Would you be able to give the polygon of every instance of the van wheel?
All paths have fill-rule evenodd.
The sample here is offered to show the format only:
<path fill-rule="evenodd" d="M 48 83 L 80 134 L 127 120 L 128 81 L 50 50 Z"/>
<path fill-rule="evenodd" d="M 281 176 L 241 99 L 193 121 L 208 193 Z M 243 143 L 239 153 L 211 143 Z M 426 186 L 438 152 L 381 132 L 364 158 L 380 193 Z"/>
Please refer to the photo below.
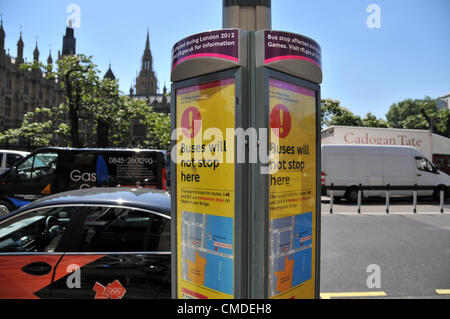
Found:
<path fill-rule="evenodd" d="M 2 200 L 0 200 L 0 216 L 6 215 L 7 214 L 12 211 L 13 208 L 12 207 L 10 203 L 6 201 Z"/>
<path fill-rule="evenodd" d="M 444 192 L 444 203 L 447 200 L 448 196 L 448 189 L 444 186 L 440 186 L 434 191 L 433 196 L 433 200 L 436 201 L 440 201 L 440 193 L 442 189 Z"/>
<path fill-rule="evenodd" d="M 348 189 L 347 190 L 345 196 L 348 202 L 354 203 L 357 202 L 358 198 L 358 188 L 356 187 L 352 187 Z M 361 197 L 362 199 L 362 195 L 361 193 Z"/>

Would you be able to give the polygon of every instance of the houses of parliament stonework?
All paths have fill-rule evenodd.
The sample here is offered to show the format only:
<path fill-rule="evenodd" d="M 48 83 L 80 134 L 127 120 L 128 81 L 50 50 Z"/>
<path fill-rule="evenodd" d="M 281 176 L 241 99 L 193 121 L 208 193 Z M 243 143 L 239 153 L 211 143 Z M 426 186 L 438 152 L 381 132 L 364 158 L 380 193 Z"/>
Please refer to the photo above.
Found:
<path fill-rule="evenodd" d="M 47 80 L 41 70 L 23 70 L 19 66 L 27 60 L 24 56 L 24 45 L 21 32 L 17 44 L 17 53 L 15 57 L 11 56 L 10 52 L 5 50 L 5 39 L 6 35 L 1 20 L 0 25 L 0 132 L 21 126 L 25 113 L 33 110 L 37 107 L 50 107 L 65 102 L 65 91 L 56 80 Z M 130 88 L 129 96 L 139 99 L 145 99 L 149 105 L 153 105 L 154 111 L 169 114 L 170 110 L 170 98 L 166 97 L 166 87 L 163 88 L 163 93 L 158 93 L 158 85 L 157 78 L 153 69 L 153 61 L 150 46 L 149 35 L 147 30 L 147 37 L 140 71 L 135 81 L 135 85 Z M 63 38 L 62 51 L 58 51 L 58 59 L 62 56 L 76 54 L 76 41 L 73 28 L 69 26 Z M 33 54 L 33 61 L 40 61 L 40 54 L 37 41 Z M 110 65 L 104 76 L 105 78 L 116 79 Z M 50 51 L 47 59 L 46 64 L 53 67 L 53 59 Z"/>

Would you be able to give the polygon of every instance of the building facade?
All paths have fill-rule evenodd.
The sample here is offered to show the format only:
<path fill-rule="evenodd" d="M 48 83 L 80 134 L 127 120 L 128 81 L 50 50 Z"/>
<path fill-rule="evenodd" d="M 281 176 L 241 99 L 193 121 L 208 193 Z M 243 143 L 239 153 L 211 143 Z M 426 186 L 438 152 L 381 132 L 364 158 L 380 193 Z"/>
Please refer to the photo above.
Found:
<path fill-rule="evenodd" d="M 439 109 L 443 109 L 447 108 L 450 109 L 450 92 L 446 93 L 448 94 L 442 96 L 437 99 L 437 106 Z"/>
<path fill-rule="evenodd" d="M 39 69 L 21 69 L 20 65 L 26 61 L 23 55 L 24 44 L 21 32 L 17 45 L 17 54 L 14 58 L 4 48 L 6 34 L 3 28 L 3 21 L 1 21 L 0 28 L 0 132 L 4 131 L 11 128 L 16 128 L 20 126 L 26 113 L 32 111 L 38 107 L 53 107 L 65 101 L 65 91 L 56 80 L 50 80 L 45 78 L 45 74 Z M 63 55 L 75 53 L 75 40 L 72 28 L 67 28 L 63 41 Z M 37 41 L 33 54 L 33 61 L 36 62 L 40 61 L 40 54 Z M 50 52 L 46 62 L 48 66 L 53 67 L 53 59 Z M 58 58 L 62 55 L 58 51 Z"/>

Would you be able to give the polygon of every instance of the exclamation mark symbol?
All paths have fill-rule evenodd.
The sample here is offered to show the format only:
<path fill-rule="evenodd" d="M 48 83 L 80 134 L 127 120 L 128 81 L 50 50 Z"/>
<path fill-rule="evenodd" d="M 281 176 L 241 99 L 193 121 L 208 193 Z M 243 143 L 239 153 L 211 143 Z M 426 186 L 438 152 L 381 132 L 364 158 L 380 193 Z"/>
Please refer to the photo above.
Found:
<path fill-rule="evenodd" d="M 279 130 L 280 130 L 279 134 L 282 135 L 284 135 L 284 112 L 281 108 L 280 111 L 280 126 Z"/>
<path fill-rule="evenodd" d="M 191 126 L 189 128 L 191 135 L 191 137 L 194 136 L 194 118 L 192 110 L 190 113 L 189 111 L 189 123 L 191 123 Z"/>

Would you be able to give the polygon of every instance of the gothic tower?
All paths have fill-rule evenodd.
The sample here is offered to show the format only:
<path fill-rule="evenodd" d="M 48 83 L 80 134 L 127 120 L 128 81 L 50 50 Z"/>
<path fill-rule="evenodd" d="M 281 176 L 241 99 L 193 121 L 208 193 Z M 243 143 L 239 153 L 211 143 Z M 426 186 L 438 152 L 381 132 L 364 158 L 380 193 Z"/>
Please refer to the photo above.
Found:
<path fill-rule="evenodd" d="M 104 79 L 115 80 L 116 78 L 111 68 L 111 63 L 109 63 L 109 67 L 107 71 L 104 76 Z"/>
<path fill-rule="evenodd" d="M 33 52 L 33 61 L 35 62 L 39 62 L 39 55 L 38 44 L 36 40 L 36 46 Z"/>
<path fill-rule="evenodd" d="M 76 40 L 74 36 L 74 30 L 72 27 L 71 22 L 69 22 L 69 26 L 66 29 L 66 33 L 63 39 L 62 56 L 71 55 L 75 55 L 76 53 Z"/>
<path fill-rule="evenodd" d="M 5 33 L 3 27 L 3 19 L 1 19 L 0 28 L 0 53 L 4 53 L 5 51 L 4 45 L 5 43 Z"/>
<path fill-rule="evenodd" d="M 20 37 L 18 42 L 17 43 L 17 53 L 16 64 L 18 64 L 18 65 L 24 62 L 23 55 L 24 44 L 22 38 L 22 32 L 20 32 Z"/>
<path fill-rule="evenodd" d="M 49 65 L 49 66 L 53 64 L 53 60 L 51 54 L 51 49 L 49 52 L 49 55 L 47 59 L 47 65 Z"/>
<path fill-rule="evenodd" d="M 146 45 L 142 59 L 142 63 L 140 72 L 136 80 L 136 95 L 147 96 L 154 94 L 157 94 L 158 89 L 157 84 L 157 80 L 155 74 L 153 70 L 152 59 L 150 48 L 149 33 L 147 29 L 147 34 Z"/>

